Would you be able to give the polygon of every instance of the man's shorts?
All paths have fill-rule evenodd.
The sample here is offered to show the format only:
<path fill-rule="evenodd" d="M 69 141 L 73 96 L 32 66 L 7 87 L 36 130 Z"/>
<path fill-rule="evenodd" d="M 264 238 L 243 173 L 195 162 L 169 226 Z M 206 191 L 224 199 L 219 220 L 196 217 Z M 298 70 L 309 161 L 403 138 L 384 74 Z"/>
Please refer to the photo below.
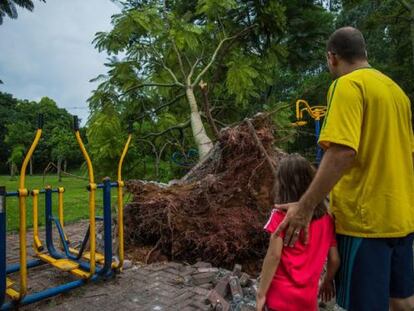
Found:
<path fill-rule="evenodd" d="M 341 265 L 336 277 L 336 294 L 337 304 L 341 307 L 349 311 L 363 311 L 367 310 L 371 311 L 389 311 L 389 298 L 407 298 L 414 294 L 413 242 L 414 236 L 414 232 L 407 236 L 400 238 L 360 238 L 341 235 L 337 235 L 337 242 L 341 260 Z"/>

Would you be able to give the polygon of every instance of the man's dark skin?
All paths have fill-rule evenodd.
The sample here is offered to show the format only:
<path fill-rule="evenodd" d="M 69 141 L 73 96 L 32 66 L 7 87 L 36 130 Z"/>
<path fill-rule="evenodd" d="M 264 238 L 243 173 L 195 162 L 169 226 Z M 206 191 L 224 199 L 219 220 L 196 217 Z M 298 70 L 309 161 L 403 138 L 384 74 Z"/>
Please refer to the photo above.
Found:
<path fill-rule="evenodd" d="M 285 231 L 284 245 L 293 247 L 299 237 L 301 230 L 304 243 L 308 242 L 308 229 L 315 208 L 319 202 L 322 202 L 348 169 L 352 167 L 356 154 L 355 150 L 347 146 L 336 144 L 330 144 L 324 155 L 313 181 L 306 192 L 299 201 L 281 205 L 275 205 L 275 208 L 286 210 L 286 217 L 276 230 L 275 234 L 279 234 L 283 231 Z M 356 60 L 351 63 L 346 61 L 336 54 L 329 51 L 327 53 L 327 61 L 330 72 L 335 79 L 347 74 L 357 69 L 371 66 L 366 59 Z M 404 299 L 398 299 L 394 298 L 390 299 L 390 310 L 395 311 L 405 311 L 414 310 L 414 296 Z M 354 28 L 348 27 L 345 31 L 354 31 Z"/>

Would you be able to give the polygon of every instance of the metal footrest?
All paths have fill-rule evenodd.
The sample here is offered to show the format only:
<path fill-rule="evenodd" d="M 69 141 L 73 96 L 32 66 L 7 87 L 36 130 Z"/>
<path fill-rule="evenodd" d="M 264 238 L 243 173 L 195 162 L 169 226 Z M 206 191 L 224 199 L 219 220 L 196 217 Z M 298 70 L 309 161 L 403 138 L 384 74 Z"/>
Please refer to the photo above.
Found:
<path fill-rule="evenodd" d="M 71 271 L 71 270 L 79 268 L 79 264 L 68 259 L 58 259 L 51 263 L 53 266 L 63 271 Z"/>
<path fill-rule="evenodd" d="M 76 276 L 83 279 L 87 279 L 91 277 L 91 274 L 79 268 L 79 264 L 69 259 L 56 259 L 46 254 L 38 254 L 37 256 L 42 260 L 46 262 L 63 271 L 67 271 Z"/>
<path fill-rule="evenodd" d="M 11 287 L 15 283 L 8 278 L 6 278 L 6 292 L 7 296 L 11 298 L 13 300 L 18 300 L 20 297 L 19 293 Z"/>
<path fill-rule="evenodd" d="M 104 259 L 105 261 L 104 255 L 101 254 L 96 252 L 95 255 L 95 261 L 100 264 L 104 264 Z M 90 261 L 90 252 L 84 252 L 82 256 L 83 259 Z M 79 254 L 79 251 L 75 249 L 71 248 L 69 248 L 69 250 L 72 254 L 77 255 Z"/>

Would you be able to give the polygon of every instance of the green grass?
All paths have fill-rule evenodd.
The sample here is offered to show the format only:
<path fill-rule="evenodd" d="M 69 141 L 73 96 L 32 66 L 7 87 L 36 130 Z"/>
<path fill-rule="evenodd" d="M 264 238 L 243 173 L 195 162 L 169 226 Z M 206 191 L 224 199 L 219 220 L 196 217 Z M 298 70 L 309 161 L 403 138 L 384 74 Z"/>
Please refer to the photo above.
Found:
<path fill-rule="evenodd" d="M 62 182 L 59 183 L 56 175 L 46 175 L 43 181 L 43 176 L 35 175 L 26 177 L 26 187 L 29 191 L 35 189 L 44 189 L 48 184 L 54 189 L 60 186 L 65 188 L 63 199 L 64 203 L 64 223 L 70 223 L 80 219 L 85 219 L 89 217 L 89 213 L 88 200 L 89 194 L 86 188 L 88 181 L 71 177 L 63 177 Z M 14 231 L 18 230 L 19 226 L 18 202 L 17 197 L 7 197 L 7 231 Z M 6 186 L 7 192 L 17 191 L 18 186 L 18 177 L 14 180 L 10 180 L 10 176 L 0 175 L 0 186 Z M 39 194 L 39 226 L 43 226 L 45 222 L 44 210 L 45 212 L 44 194 Z M 32 198 L 30 195 L 27 199 L 27 227 L 31 228 L 33 223 L 32 202 Z M 96 196 L 96 215 L 102 215 L 102 189 L 98 189 Z M 52 197 L 53 213 L 57 217 L 57 193 L 53 193 Z M 111 193 L 112 199 L 112 204 L 113 210 L 116 206 L 117 190 L 113 188 Z M 128 201 L 128 194 L 124 197 Z"/>

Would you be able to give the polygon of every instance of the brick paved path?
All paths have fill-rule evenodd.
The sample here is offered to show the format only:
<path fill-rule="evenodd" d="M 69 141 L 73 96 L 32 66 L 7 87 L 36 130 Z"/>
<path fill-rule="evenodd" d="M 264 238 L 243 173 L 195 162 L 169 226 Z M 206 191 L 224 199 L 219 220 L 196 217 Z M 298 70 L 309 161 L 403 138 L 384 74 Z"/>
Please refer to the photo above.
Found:
<path fill-rule="evenodd" d="M 155 311 L 172 310 L 211 310 L 210 306 L 205 303 L 206 297 L 213 286 L 210 282 L 211 278 L 205 277 L 206 273 L 200 273 L 203 268 L 197 265 L 191 266 L 170 262 L 148 265 L 136 264 L 110 280 L 87 284 L 68 293 L 53 297 L 47 300 L 23 307 L 22 310 L 98 310 L 102 311 L 117 310 L 151 310 Z M 74 280 L 73 276 L 68 273 L 59 271 L 51 266 L 45 265 L 28 270 L 28 287 L 29 293 L 38 291 Z M 82 240 L 88 224 L 87 220 L 65 226 L 65 231 L 69 239 L 76 244 Z M 19 245 L 17 233 L 7 235 L 7 258 L 8 264 L 18 262 Z M 28 259 L 32 259 L 33 251 L 31 246 L 33 238 L 31 230 L 27 232 L 27 243 Z M 54 232 L 55 246 L 61 245 L 57 239 L 57 232 Z M 18 273 L 10 276 L 18 284 Z M 333 310 L 333 305 L 329 304 L 326 308 L 320 310 Z M 39 236 L 44 240 L 44 233 L 42 229 Z"/>
<path fill-rule="evenodd" d="M 195 267 L 172 262 L 148 265 L 135 265 L 118 275 L 114 279 L 88 284 L 72 291 L 32 305 L 24 306 L 23 310 L 147 310 L 161 311 L 166 310 L 210 310 L 209 306 L 204 303 L 212 284 L 200 284 L 196 286 L 192 285 L 189 276 L 196 271 Z M 51 266 L 41 266 L 28 270 L 28 286 L 29 292 L 38 291 L 73 280 L 73 276 L 65 272 L 61 272 Z M 65 231 L 71 241 L 81 241 L 88 225 L 85 220 L 66 226 Z M 19 247 L 17 234 L 10 234 L 7 238 L 7 257 L 8 263 L 18 262 Z M 28 259 L 33 253 L 31 245 L 32 241 L 32 232 L 28 230 L 27 241 Z M 18 282 L 18 274 L 14 274 L 11 279 Z M 44 235 L 41 230 L 41 239 Z"/>

